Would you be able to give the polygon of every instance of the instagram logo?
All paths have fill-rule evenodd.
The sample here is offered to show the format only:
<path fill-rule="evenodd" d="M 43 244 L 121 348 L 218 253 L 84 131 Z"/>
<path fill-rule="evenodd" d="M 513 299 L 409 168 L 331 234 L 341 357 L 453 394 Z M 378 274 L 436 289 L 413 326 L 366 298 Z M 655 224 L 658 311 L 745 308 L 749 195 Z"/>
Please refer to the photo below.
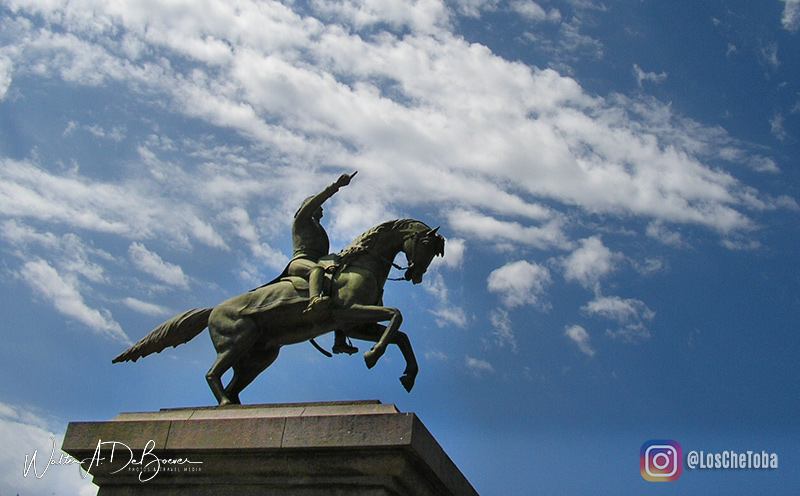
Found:
<path fill-rule="evenodd" d="M 681 446 L 677 442 L 669 440 L 652 440 L 644 443 L 641 448 L 640 453 L 640 469 L 642 477 L 651 482 L 670 481 L 674 481 L 678 479 L 682 473 L 683 457 Z"/>

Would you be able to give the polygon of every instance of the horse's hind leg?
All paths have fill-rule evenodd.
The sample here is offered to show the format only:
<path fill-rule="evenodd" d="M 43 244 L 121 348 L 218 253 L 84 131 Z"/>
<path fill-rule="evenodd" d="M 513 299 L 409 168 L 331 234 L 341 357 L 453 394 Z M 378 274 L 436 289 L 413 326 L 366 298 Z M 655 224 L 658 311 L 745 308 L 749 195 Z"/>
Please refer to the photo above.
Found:
<path fill-rule="evenodd" d="M 247 318 L 228 319 L 223 315 L 212 315 L 209 321 L 209 332 L 218 354 L 216 359 L 206 375 L 207 382 L 220 406 L 231 404 L 231 400 L 227 395 L 223 387 L 221 378 L 225 372 L 234 367 L 255 342 L 257 337 L 257 329 L 254 322 Z"/>
<path fill-rule="evenodd" d="M 280 347 L 276 346 L 261 350 L 255 351 L 251 349 L 247 356 L 238 364 L 234 366 L 234 376 L 229 384 L 225 387 L 225 393 L 232 403 L 236 404 L 240 404 L 239 397 L 239 393 L 251 383 L 255 378 L 275 361 L 279 353 Z"/>
<path fill-rule="evenodd" d="M 242 403 L 239 397 L 238 392 L 234 391 L 233 386 L 236 384 L 241 373 L 241 366 L 235 365 L 233 367 L 234 374 L 231 380 L 228 385 L 224 387 L 224 396 L 228 398 L 230 404 L 239 405 Z"/>

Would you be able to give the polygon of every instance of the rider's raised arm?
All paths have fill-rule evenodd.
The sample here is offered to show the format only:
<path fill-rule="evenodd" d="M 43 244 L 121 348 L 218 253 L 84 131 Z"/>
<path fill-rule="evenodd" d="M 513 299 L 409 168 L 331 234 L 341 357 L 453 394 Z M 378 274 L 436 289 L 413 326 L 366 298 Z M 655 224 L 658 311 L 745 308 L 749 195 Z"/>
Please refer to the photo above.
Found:
<path fill-rule="evenodd" d="M 304 203 L 295 215 L 296 218 L 302 217 L 311 218 L 316 210 L 321 207 L 324 202 L 335 194 L 340 188 L 349 184 L 351 180 L 357 173 L 357 171 L 352 174 L 342 174 L 337 181 L 328 186 L 321 192 L 305 201 Z"/>

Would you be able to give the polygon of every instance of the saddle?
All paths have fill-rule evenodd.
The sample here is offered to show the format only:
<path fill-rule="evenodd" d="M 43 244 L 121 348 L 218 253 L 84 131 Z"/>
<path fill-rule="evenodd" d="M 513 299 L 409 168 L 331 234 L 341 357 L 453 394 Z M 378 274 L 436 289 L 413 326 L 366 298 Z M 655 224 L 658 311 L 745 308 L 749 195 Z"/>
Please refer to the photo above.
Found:
<path fill-rule="evenodd" d="M 322 289 L 322 294 L 327 296 L 330 295 L 330 291 L 333 275 L 340 265 L 339 260 L 340 257 L 336 254 L 329 254 L 319 259 L 317 265 L 321 266 L 325 272 Z M 308 280 L 297 276 L 292 276 L 288 275 L 288 265 L 277 278 L 249 291 L 255 291 L 269 285 L 282 281 L 291 282 L 296 291 L 302 294 L 308 293 L 309 287 Z"/>
<path fill-rule="evenodd" d="M 332 282 L 333 276 L 339 266 L 339 256 L 335 254 L 330 254 L 318 260 L 317 265 L 323 268 L 324 274 L 321 291 L 322 295 L 330 296 Z M 291 283 L 296 291 L 300 294 L 308 294 L 309 290 L 309 283 L 306 279 L 296 276 L 291 276 L 285 275 L 277 279 L 277 281 L 287 281 Z M 333 355 L 323 348 L 312 338 L 309 341 L 318 351 L 330 359 Z M 288 266 L 287 269 L 284 274 L 288 271 Z"/>
<path fill-rule="evenodd" d="M 339 266 L 339 256 L 335 254 L 330 254 L 318 260 L 317 265 L 323 268 L 324 272 L 324 277 L 322 287 L 322 295 L 329 296 L 333 275 Z M 283 275 L 272 282 L 283 281 L 291 282 L 297 292 L 302 294 L 309 292 L 309 284 L 307 280 L 298 276 Z"/>

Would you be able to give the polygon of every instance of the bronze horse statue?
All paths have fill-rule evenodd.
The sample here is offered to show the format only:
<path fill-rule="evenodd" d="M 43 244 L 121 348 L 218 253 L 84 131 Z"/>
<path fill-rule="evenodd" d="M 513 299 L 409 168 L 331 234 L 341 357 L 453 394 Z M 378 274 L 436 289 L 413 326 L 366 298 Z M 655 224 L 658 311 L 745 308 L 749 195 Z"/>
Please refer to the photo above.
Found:
<path fill-rule="evenodd" d="M 404 252 L 409 263 L 404 278 L 418 285 L 435 255 L 444 256 L 445 239 L 419 220 L 402 219 L 384 223 L 366 232 L 336 256 L 330 280 L 331 305 L 327 314 L 313 318 L 304 312 L 308 304 L 308 284 L 301 278 L 285 277 L 249 292 L 232 298 L 212 308 L 194 309 L 168 320 L 114 359 L 113 363 L 131 361 L 188 342 L 207 327 L 218 356 L 206 375 L 208 383 L 220 406 L 240 403 L 239 393 L 276 360 L 282 346 L 303 342 L 335 330 L 342 330 L 348 337 L 377 343 L 363 354 L 367 367 L 372 368 L 391 343 L 398 346 L 406 362 L 406 367 L 400 381 L 407 391 L 413 389 L 418 367 L 408 336 L 399 330 L 402 320 L 400 310 L 383 306 L 383 289 L 398 253 Z M 223 387 L 221 376 L 232 367 L 234 373 L 229 383 Z"/>

